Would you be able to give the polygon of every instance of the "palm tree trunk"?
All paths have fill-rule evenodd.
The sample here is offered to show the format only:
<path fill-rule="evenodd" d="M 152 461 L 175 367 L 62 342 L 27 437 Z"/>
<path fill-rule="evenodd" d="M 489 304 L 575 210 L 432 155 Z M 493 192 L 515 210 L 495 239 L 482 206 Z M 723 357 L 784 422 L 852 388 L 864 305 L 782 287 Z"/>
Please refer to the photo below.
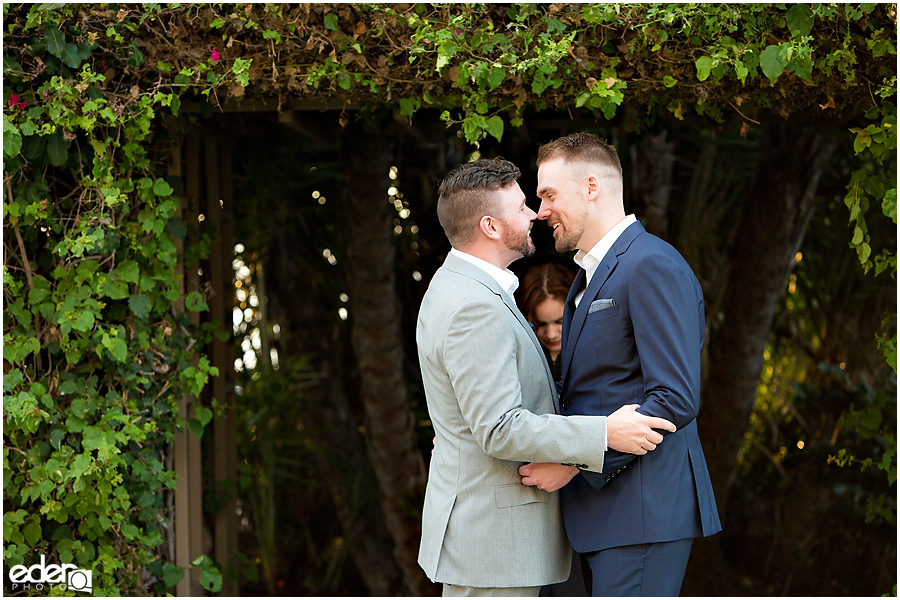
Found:
<path fill-rule="evenodd" d="M 269 284 L 278 322 L 286 325 L 282 344 L 288 355 L 312 355 L 313 371 L 321 375 L 321 385 L 311 387 L 307 391 L 312 408 L 307 411 L 307 429 L 316 440 L 319 451 L 316 456 L 324 487 L 328 490 L 351 559 L 371 596 L 395 596 L 404 578 L 390 554 L 393 543 L 378 505 L 371 507 L 371 501 L 354 492 L 357 481 L 370 482 L 374 477 L 362 437 L 358 430 L 358 418 L 350 405 L 347 374 L 354 364 L 352 353 L 345 351 L 346 338 L 334 324 L 334 316 L 328 314 L 324 297 L 309 282 L 313 279 L 299 261 L 288 230 L 279 230 L 273 240 L 274 249 L 270 257 Z"/>
<path fill-rule="evenodd" d="M 631 205 L 647 231 L 663 239 L 668 239 L 668 211 L 672 189 L 672 176 L 675 159 L 674 142 L 666 142 L 667 130 L 654 134 L 646 134 L 638 143 L 631 146 Z"/>
<path fill-rule="evenodd" d="M 698 423 L 720 511 L 724 513 L 728 490 L 735 477 L 738 457 L 755 400 L 764 353 L 777 305 L 783 294 L 812 211 L 818 183 L 833 148 L 825 133 L 813 127 L 785 121 L 764 124 L 756 177 L 746 196 L 743 215 L 730 261 L 730 271 L 720 317 L 713 318 L 709 352 L 709 371 L 704 392 L 704 405 Z"/>
<path fill-rule="evenodd" d="M 397 246 L 393 232 L 396 212 L 388 200 L 389 174 L 394 147 L 384 133 L 350 125 L 343 135 L 345 180 L 343 201 L 346 208 L 346 236 L 350 297 L 349 306 L 353 348 L 358 361 L 361 399 L 366 415 L 365 435 L 369 456 L 377 477 L 386 524 L 394 539 L 394 555 L 409 588 L 403 592 L 419 596 L 433 594 L 435 589 L 416 562 L 421 532 L 421 508 L 426 480 L 424 461 L 417 444 L 403 365 L 404 353 L 401 326 L 401 305 L 396 283 Z"/>

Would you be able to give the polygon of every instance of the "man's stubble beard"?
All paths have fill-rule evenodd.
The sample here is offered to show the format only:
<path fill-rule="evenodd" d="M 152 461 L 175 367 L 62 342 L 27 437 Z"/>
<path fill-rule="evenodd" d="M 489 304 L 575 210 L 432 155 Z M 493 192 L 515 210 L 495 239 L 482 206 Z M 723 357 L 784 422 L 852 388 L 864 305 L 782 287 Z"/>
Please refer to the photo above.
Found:
<path fill-rule="evenodd" d="M 529 257 L 533 255 L 536 250 L 533 242 L 530 237 L 528 232 L 518 235 L 513 236 L 509 235 L 504 231 L 503 241 L 506 247 L 512 251 L 519 253 L 524 257 Z"/>
<path fill-rule="evenodd" d="M 555 240 L 555 249 L 559 252 L 568 252 L 577 249 L 578 243 L 580 239 L 581 235 L 574 235 L 569 231 L 564 229 L 561 236 Z"/>
<path fill-rule="evenodd" d="M 567 228 L 560 224 L 558 228 L 562 228 L 562 235 L 557 239 L 555 237 L 555 247 L 558 252 L 567 252 L 579 249 L 578 246 L 585 230 L 585 224 L 589 216 L 586 209 L 581 216 L 580 226 L 577 230 Z"/>

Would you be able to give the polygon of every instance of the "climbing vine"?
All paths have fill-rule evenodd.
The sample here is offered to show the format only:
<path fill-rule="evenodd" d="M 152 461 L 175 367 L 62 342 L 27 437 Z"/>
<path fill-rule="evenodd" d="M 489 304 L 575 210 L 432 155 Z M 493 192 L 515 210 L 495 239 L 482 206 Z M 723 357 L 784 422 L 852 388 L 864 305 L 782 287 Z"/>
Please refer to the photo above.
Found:
<path fill-rule="evenodd" d="M 177 123 L 250 98 L 275 102 L 279 108 L 306 99 L 363 109 L 389 105 L 410 120 L 421 110 L 432 109 L 472 145 L 523 124 L 530 112 L 551 109 L 581 111 L 637 129 L 661 119 L 735 121 L 746 131 L 768 118 L 851 121 L 861 164 L 848 185 L 849 237 L 864 267 L 896 274 L 896 256 L 887 248 L 872 248 L 867 226 L 873 205 L 896 223 L 896 10 L 894 5 L 648 4 L 242 4 L 4 4 L 3 110 L 4 330 L 4 563 L 34 565 L 41 556 L 93 570 L 95 593 L 163 593 L 185 575 L 182 570 L 160 558 L 161 530 L 169 525 L 160 492 L 177 485 L 164 457 L 178 427 L 199 435 L 214 414 L 197 402 L 194 419 L 178 419 L 177 399 L 198 396 L 216 370 L 201 353 L 213 327 L 192 328 L 187 314 L 208 308 L 200 292 L 183 293 L 179 274 L 202 258 L 208 243 L 201 231 L 180 213 L 179 182 L 165 177 L 159 144 Z M 222 582 L 207 557 L 197 558 L 209 590 Z M 896 369 L 896 333 L 880 340 L 886 356 Z"/>
<path fill-rule="evenodd" d="M 198 292 L 180 293 L 178 243 L 184 243 L 188 231 L 171 184 L 159 175 L 150 155 L 151 133 L 159 110 L 178 115 L 179 91 L 108 93 L 108 77 L 93 70 L 91 57 L 100 49 L 101 36 L 81 36 L 64 25 L 73 8 L 30 10 L 23 26 L 10 25 L 25 54 L 4 57 L 5 100 L 4 125 L 4 224 L 5 230 L 4 295 L 9 316 L 4 325 L 4 564 L 37 564 L 44 554 L 55 564 L 72 564 L 92 571 L 94 592 L 107 595 L 140 590 L 161 594 L 184 576 L 184 571 L 154 555 L 163 540 L 157 520 L 163 507 L 161 490 L 175 487 L 174 473 L 165 465 L 165 454 L 178 426 L 199 434 L 212 417 L 212 410 L 199 404 L 188 423 L 178 419 L 177 400 L 184 396 L 198 397 L 209 377 L 219 374 L 204 356 L 194 359 L 208 333 L 189 329 L 186 311 L 173 308 L 180 303 L 190 312 L 207 309 Z M 197 557 L 206 585 L 212 590 L 222 581 L 208 559 Z M 124 63 L 140 61 L 134 44 L 119 55 Z M 40 61 L 40 72 L 22 68 L 29 61 Z M 107 35 L 122 41 L 114 26 Z M 218 81 L 208 80 L 207 93 Z M 212 69 L 200 62 L 197 71 Z"/>

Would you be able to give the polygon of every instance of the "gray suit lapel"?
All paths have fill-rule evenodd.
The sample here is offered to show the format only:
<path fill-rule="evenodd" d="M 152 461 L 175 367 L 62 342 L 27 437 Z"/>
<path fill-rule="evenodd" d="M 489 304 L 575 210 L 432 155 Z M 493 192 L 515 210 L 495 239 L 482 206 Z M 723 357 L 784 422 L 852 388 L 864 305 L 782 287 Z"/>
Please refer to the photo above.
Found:
<path fill-rule="evenodd" d="M 499 285 L 496 280 L 483 270 L 469 262 L 451 254 L 444 261 L 443 267 L 460 274 L 476 280 L 498 296 L 515 316 L 528 335 L 538 352 L 545 369 L 545 373 L 550 384 L 550 388 L 555 391 L 552 375 L 550 368 L 545 358 L 543 348 L 534 333 L 532 325 L 527 321 L 512 299 Z M 559 413 L 559 401 L 557 396 L 554 392 L 553 397 L 555 409 Z"/>

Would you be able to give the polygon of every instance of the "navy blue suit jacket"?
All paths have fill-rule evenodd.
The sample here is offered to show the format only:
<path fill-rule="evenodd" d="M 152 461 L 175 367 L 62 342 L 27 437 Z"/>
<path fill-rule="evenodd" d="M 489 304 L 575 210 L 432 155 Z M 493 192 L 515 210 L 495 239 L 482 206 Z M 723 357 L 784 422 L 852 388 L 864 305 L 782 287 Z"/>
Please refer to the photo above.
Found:
<path fill-rule="evenodd" d="M 672 246 L 645 231 L 640 223 L 633 223 L 620 236 L 596 270 L 576 310 L 572 299 L 585 283 L 585 270 L 579 270 L 566 303 L 562 333 L 563 354 L 561 394 L 562 414 L 609 415 L 625 404 L 640 404 L 640 413 L 668 419 L 679 428 L 666 436 L 657 448 L 643 456 L 607 451 L 603 474 L 582 472 L 560 491 L 568 538 L 577 552 L 590 552 L 619 546 L 677 540 L 712 535 L 721 529 L 708 469 L 698 436 L 696 418 L 699 410 L 701 350 L 705 331 L 704 305 L 701 287 L 689 265 Z"/>

